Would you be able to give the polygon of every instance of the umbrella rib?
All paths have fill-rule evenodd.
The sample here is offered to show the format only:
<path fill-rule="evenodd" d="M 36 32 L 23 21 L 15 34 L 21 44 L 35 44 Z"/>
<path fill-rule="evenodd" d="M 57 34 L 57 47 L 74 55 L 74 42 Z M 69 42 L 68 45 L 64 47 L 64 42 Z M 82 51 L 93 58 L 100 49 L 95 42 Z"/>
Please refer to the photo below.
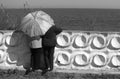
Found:
<path fill-rule="evenodd" d="M 34 18 L 34 20 L 38 12 L 37 10 L 35 13 L 35 16 L 31 11 L 31 14 Z"/>

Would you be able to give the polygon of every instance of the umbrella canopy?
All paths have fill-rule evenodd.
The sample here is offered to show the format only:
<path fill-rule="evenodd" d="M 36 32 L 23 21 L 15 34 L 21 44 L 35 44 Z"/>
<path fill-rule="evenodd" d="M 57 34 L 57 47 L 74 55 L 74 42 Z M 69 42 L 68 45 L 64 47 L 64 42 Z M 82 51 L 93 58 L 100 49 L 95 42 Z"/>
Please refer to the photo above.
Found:
<path fill-rule="evenodd" d="M 46 13 L 42 11 L 37 11 L 29 13 L 23 18 L 23 19 L 21 23 L 21 27 L 18 29 L 21 30 L 27 34 L 32 37 L 33 36 L 44 35 L 48 30 L 48 29 L 54 25 L 54 22 L 52 18 Z"/>

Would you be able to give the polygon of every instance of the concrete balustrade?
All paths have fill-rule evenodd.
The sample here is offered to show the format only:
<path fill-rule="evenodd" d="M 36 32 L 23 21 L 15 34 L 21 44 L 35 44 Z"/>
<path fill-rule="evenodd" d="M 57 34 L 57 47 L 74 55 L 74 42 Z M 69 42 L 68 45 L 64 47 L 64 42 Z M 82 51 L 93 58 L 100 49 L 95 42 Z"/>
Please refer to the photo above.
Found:
<path fill-rule="evenodd" d="M 116 72 L 118 71 L 115 71 L 119 69 L 120 65 L 120 51 L 119 53 L 120 45 L 120 37 L 119 33 L 114 33 L 116 32 L 110 33 L 105 33 L 105 35 L 101 32 L 97 33 L 89 32 L 73 31 L 68 30 L 64 31 L 60 34 L 57 37 L 57 46 L 55 47 L 54 62 L 54 69 L 57 70 L 57 69 L 60 70 L 64 69 L 65 70 L 87 70 L 93 70 L 98 71 L 102 70 L 107 71 L 112 71 Z M 1 30 L 0 33 L 0 69 L 15 69 L 17 68 L 21 70 L 25 70 L 23 69 L 30 64 L 30 57 L 31 53 L 29 47 L 29 41 L 26 36 L 23 32 L 7 31 Z M 117 69 L 115 70 L 113 69 Z"/>
<path fill-rule="evenodd" d="M 68 31 L 68 35 L 66 34 L 66 37 L 70 39 L 71 40 L 69 45 L 63 49 L 61 48 L 63 47 L 59 47 L 55 50 L 61 49 L 59 51 L 71 50 L 71 52 L 70 52 L 68 57 L 69 57 L 71 61 L 70 62 L 66 67 L 69 67 L 70 70 L 77 70 L 75 69 L 82 70 L 80 69 L 85 70 L 91 70 L 93 69 L 97 71 L 101 70 L 105 70 L 114 71 L 114 68 L 118 69 L 120 64 L 120 57 L 118 51 L 119 53 L 119 35 L 120 37 L 119 33 L 111 33 L 103 32 L 105 33 L 100 32 L 96 33 L 90 32 L 71 31 L 72 33 L 73 34 L 69 34 L 69 30 L 64 32 L 67 33 Z M 57 68 L 61 68 L 62 70 L 61 65 L 57 65 Z M 65 61 L 65 60 L 66 59 L 62 60 Z M 113 68 L 113 70 L 110 69 Z M 67 36 L 69 35 L 69 37 Z M 111 44 L 111 48 L 110 46 Z M 65 41 L 65 38 L 64 39 Z"/>

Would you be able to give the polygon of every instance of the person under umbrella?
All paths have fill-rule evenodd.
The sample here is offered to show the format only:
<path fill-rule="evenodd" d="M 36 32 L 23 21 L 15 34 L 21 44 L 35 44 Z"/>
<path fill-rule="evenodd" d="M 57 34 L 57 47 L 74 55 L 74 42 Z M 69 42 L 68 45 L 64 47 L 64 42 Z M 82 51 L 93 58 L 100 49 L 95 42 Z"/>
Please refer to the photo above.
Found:
<path fill-rule="evenodd" d="M 37 11 L 29 13 L 23 18 L 23 19 L 21 23 L 21 27 L 18 29 L 24 32 L 29 36 L 32 38 L 35 37 L 39 37 L 45 35 L 45 34 L 49 29 L 50 28 L 54 25 L 54 22 L 52 18 L 46 13 L 42 11 Z M 42 38 L 38 39 L 40 40 L 33 40 L 30 44 L 31 51 L 32 53 L 32 69 L 33 71 L 38 69 L 45 70 L 46 68 L 46 66 L 44 60 L 44 56 L 42 46 Z M 30 72 L 26 71 L 26 75 L 27 74 Z"/>
<path fill-rule="evenodd" d="M 52 71 L 53 70 L 53 66 L 54 62 L 53 64 L 54 56 L 54 50 L 57 43 L 56 40 L 56 35 L 60 34 L 62 32 L 62 28 L 58 27 L 54 25 L 54 26 L 51 27 L 42 38 L 42 44 L 44 52 L 46 67 L 47 65 L 46 69 L 43 70 L 42 75 L 43 75 L 48 71 Z"/>

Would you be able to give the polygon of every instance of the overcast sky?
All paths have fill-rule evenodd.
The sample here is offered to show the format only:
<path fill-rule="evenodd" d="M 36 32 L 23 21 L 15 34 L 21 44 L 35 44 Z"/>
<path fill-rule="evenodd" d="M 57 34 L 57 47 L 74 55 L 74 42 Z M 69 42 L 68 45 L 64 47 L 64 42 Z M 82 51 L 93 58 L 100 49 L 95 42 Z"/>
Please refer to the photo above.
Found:
<path fill-rule="evenodd" d="M 116 9 L 120 9 L 120 0 L 0 0 L 0 4 L 2 4 L 5 6 L 3 7 L 10 8 L 23 8 L 24 3 L 27 1 L 30 7 L 35 8 L 41 8 L 39 7 L 44 8 L 109 8 Z"/>

